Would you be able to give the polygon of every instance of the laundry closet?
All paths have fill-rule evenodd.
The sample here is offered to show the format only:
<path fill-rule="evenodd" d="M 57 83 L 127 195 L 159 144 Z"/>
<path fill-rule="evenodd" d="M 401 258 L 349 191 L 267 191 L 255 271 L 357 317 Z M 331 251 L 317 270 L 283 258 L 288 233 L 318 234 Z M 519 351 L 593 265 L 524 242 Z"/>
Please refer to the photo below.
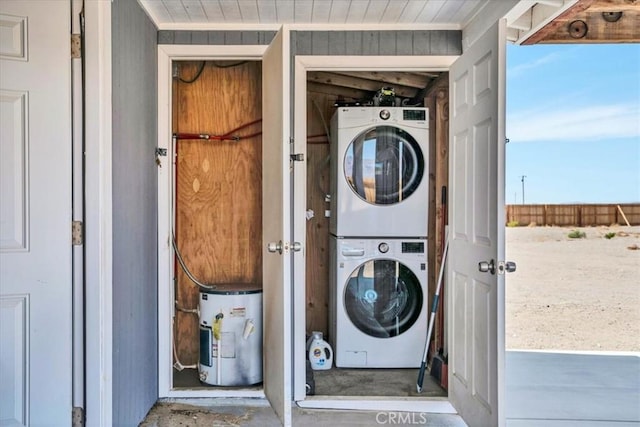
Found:
<path fill-rule="evenodd" d="M 307 152 L 306 325 L 307 335 L 319 330 L 332 345 L 334 366 L 331 370 L 313 370 L 312 390 L 317 396 L 446 397 L 446 366 L 437 365 L 439 378 L 431 378 L 427 371 L 421 394 L 416 391 L 416 382 L 425 344 L 428 324 L 442 252 L 446 198 L 440 198 L 447 186 L 448 110 L 448 73 L 370 72 L 340 72 L 312 71 L 307 73 Z M 439 347 L 446 356 L 442 310 L 440 306 L 429 356 L 430 362 Z"/>
<path fill-rule="evenodd" d="M 172 125 L 175 180 L 171 203 L 174 208 L 173 248 L 175 255 L 174 279 L 175 311 L 173 323 L 173 389 L 191 389 L 213 386 L 238 386 L 259 388 L 262 381 L 262 150 L 261 144 L 262 74 L 260 61 L 210 61 L 173 61 L 172 106 Z"/>
<path fill-rule="evenodd" d="M 447 198 L 441 197 L 447 184 L 448 110 L 448 76 L 446 72 L 316 72 L 307 74 L 307 176 L 305 318 L 307 335 L 319 330 L 332 345 L 336 364 L 331 370 L 313 371 L 313 394 L 331 396 L 393 396 L 435 397 L 446 396 L 446 365 L 439 365 L 440 378 L 432 378 L 427 371 L 422 394 L 415 390 L 442 253 Z M 261 150 L 262 66 L 260 61 L 207 61 L 173 61 L 172 116 L 175 184 L 171 203 L 174 208 L 175 256 L 172 389 L 188 391 L 216 390 L 243 395 L 259 394 L 263 386 L 260 381 L 229 385 L 229 373 L 221 373 L 216 364 L 227 367 L 223 358 L 240 349 L 244 338 L 216 342 L 214 315 L 209 325 L 203 325 L 201 299 L 211 291 L 196 285 L 192 279 L 234 292 L 249 288 L 258 292 L 262 286 L 262 178 L 263 158 Z M 386 298 L 376 315 L 388 318 L 385 326 L 367 324 L 366 312 L 361 319 L 339 316 L 348 279 L 356 286 L 367 278 L 400 283 L 402 289 L 383 292 L 369 284 L 353 302 L 361 308 Z M 429 360 L 438 349 L 444 349 L 439 361 L 447 358 L 441 305 L 435 325 Z M 376 168 L 386 168 L 385 174 L 399 177 L 396 182 L 375 182 Z M 375 211 L 377 202 L 387 206 L 391 220 L 387 223 L 386 214 Z M 347 150 L 351 153 L 349 161 L 334 158 Z M 357 342 L 360 335 L 360 347 L 344 348 L 349 343 Z M 367 216 L 367 205 L 374 206 L 373 218 Z M 210 366 L 202 365 L 203 356 L 213 360 Z M 252 319 L 254 328 L 261 328 L 262 320 Z M 352 176 L 341 183 L 347 167 Z M 357 253 L 340 261 L 339 254 Z M 362 208 L 351 209 L 352 203 L 362 203 Z M 365 164 L 353 164 L 358 155 Z M 387 99 L 379 102 L 384 87 Z M 394 157 L 385 164 L 381 157 Z M 350 144 L 360 137 L 360 146 Z M 337 185 L 352 185 L 337 191 Z M 203 379 L 203 370 L 213 376 Z M 221 382 L 216 375 L 227 375 Z M 398 230 L 386 225 L 396 223 Z"/>

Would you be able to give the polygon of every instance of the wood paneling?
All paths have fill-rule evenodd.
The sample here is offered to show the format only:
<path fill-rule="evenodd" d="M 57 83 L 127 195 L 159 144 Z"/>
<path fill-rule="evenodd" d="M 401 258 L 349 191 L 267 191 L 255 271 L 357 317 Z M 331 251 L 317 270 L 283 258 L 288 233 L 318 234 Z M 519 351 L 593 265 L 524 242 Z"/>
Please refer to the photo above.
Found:
<path fill-rule="evenodd" d="M 458 30 L 426 30 L 422 31 L 291 31 L 291 55 L 386 55 L 460 55 L 462 51 L 462 32 Z"/>
<path fill-rule="evenodd" d="M 307 135 L 314 137 L 307 140 L 307 209 L 311 209 L 314 213 L 314 217 L 307 221 L 306 284 L 306 332 L 321 331 L 326 337 L 328 330 L 329 270 L 329 218 L 325 216 L 325 210 L 330 209 L 326 197 L 330 191 L 329 144 L 322 118 L 326 121 L 327 127 L 335 110 L 333 105 L 338 95 L 310 90 L 307 97 Z"/>
<path fill-rule="evenodd" d="M 484 2 L 476 0 L 436 1 L 380 0 L 369 1 L 357 0 L 334 0 L 330 1 L 294 0 L 262 0 L 258 1 L 236 0 L 215 1 L 211 0 L 140 0 L 141 4 L 155 20 L 156 24 L 209 24 L 213 26 L 221 24 L 231 25 L 291 23 L 302 24 L 335 24 L 339 25 L 368 24 L 425 24 L 438 23 L 462 25 L 484 6 Z"/>
<path fill-rule="evenodd" d="M 178 44 L 225 45 L 262 45 L 269 44 L 272 40 L 276 33 L 273 31 L 176 31 L 162 30 L 157 33 L 158 44 Z"/>
<path fill-rule="evenodd" d="M 437 279 L 441 264 L 444 239 L 444 231 L 443 227 L 447 222 L 447 214 L 446 205 L 443 205 L 442 188 L 448 189 L 449 139 L 449 85 L 448 74 L 442 74 L 434 83 L 427 93 L 426 104 L 429 108 L 430 118 L 430 193 L 430 214 L 429 235 L 433 237 L 429 239 L 428 249 L 429 280 L 430 302 L 436 290 Z M 445 286 L 443 284 L 440 296 L 440 304 L 434 330 L 434 340 L 431 355 L 440 347 L 445 346 L 441 339 L 445 298 L 444 297 Z"/>
<path fill-rule="evenodd" d="M 156 332 L 158 323 L 158 175 L 154 152 L 158 144 L 158 130 L 157 30 L 137 2 L 119 0 L 112 3 L 112 78 L 113 82 L 112 109 L 113 241 L 113 366 L 113 425 L 137 425 L 158 398 L 158 336 Z M 100 415 L 94 415 L 92 419 L 97 420 Z M 94 394 L 98 385 L 93 384 Z M 87 424 L 96 425 L 96 420 Z"/>
<path fill-rule="evenodd" d="M 177 144 L 176 235 L 178 246 L 188 267 L 198 280 L 207 284 L 224 283 L 261 283 L 262 273 L 261 237 L 262 233 L 262 204 L 261 185 L 262 167 L 261 136 L 235 141 L 195 140 L 179 140 Z M 224 68 L 218 67 L 232 63 L 208 62 L 197 80 L 192 84 L 178 83 L 174 93 L 176 100 L 174 132 L 222 135 L 245 124 L 261 118 L 261 62 L 251 62 Z M 184 365 L 198 362 L 198 319 L 194 314 L 177 311 L 175 337 L 178 356 Z M 177 277 L 176 292 L 178 308 L 192 309 L 198 306 L 198 288 L 176 267 Z M 183 79 L 190 79 L 197 74 L 201 62 L 181 63 L 180 74 Z M 259 123 L 236 133 L 240 135 L 248 135 L 260 131 Z"/>

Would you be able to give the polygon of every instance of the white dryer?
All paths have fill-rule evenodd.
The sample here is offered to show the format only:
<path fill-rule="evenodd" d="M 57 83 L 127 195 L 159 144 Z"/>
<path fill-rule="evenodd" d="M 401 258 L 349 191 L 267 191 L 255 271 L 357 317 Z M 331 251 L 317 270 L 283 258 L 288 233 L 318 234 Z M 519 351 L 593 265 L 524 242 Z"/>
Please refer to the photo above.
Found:
<path fill-rule="evenodd" d="M 426 237 L 428 228 L 428 145 L 429 141 L 428 122 L 428 108 L 390 107 L 339 107 L 331 120 L 331 208 L 330 231 L 333 235 L 345 237 Z"/>
<path fill-rule="evenodd" d="M 428 328 L 427 239 L 344 239 L 331 236 L 332 261 L 329 315 L 330 319 L 329 339 L 334 351 L 334 359 L 336 367 L 384 368 L 414 368 L 420 366 Z"/>

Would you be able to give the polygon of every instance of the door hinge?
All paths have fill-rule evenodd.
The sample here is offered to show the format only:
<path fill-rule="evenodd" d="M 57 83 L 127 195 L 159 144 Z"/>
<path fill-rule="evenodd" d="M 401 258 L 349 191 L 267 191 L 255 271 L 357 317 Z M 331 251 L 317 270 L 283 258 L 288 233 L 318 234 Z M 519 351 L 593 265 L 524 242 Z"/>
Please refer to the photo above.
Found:
<path fill-rule="evenodd" d="M 83 408 L 79 407 L 73 407 L 72 410 L 72 427 L 83 427 L 85 423 L 84 422 L 84 412 Z"/>
<path fill-rule="evenodd" d="M 292 154 L 290 155 L 290 159 L 293 161 L 304 161 L 304 154 L 302 153 L 295 153 L 297 154 Z"/>
<path fill-rule="evenodd" d="M 158 167 L 162 167 L 162 163 L 160 159 L 160 157 L 166 157 L 167 155 L 167 150 L 166 148 L 162 148 L 156 147 L 155 150 L 155 160 L 156 164 Z"/>
<path fill-rule="evenodd" d="M 81 58 L 82 56 L 81 41 L 81 34 L 71 34 L 71 57 L 72 59 L 77 58 Z"/>
<path fill-rule="evenodd" d="M 72 244 L 75 245 L 81 245 L 84 243 L 83 234 L 83 222 L 81 221 L 73 221 L 72 224 Z"/>

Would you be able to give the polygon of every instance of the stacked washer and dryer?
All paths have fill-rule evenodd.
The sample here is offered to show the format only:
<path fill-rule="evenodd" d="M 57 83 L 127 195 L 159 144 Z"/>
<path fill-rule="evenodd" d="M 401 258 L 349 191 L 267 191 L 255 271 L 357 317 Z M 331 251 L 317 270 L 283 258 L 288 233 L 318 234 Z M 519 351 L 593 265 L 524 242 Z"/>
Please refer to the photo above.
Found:
<path fill-rule="evenodd" d="M 428 318 L 427 248 L 428 213 L 428 110 L 424 108 L 390 107 L 339 107 L 331 120 L 331 268 L 329 317 L 331 341 L 336 367 L 396 368 L 419 367 L 426 337 Z"/>

